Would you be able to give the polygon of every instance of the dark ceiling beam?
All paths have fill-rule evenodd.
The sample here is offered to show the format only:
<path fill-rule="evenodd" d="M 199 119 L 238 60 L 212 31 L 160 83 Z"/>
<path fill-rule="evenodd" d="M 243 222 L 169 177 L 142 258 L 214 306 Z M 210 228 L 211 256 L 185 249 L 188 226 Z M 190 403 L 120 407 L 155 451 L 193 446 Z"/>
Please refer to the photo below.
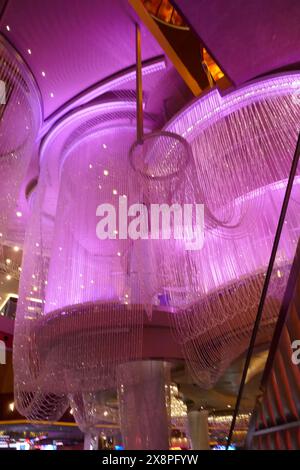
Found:
<path fill-rule="evenodd" d="M 159 25 L 152 16 L 148 13 L 141 0 L 128 0 L 130 5 L 133 7 L 138 16 L 155 38 L 177 70 L 180 75 L 195 96 L 199 96 L 201 92 L 208 84 L 205 79 L 205 75 L 202 74 L 203 83 L 200 84 L 201 78 L 196 79 L 190 68 L 186 63 L 180 53 L 180 48 L 177 48 L 176 43 L 172 38 L 172 33 L 167 35 L 163 25 Z M 200 49 L 201 45 L 199 42 L 198 53 L 198 64 L 196 60 L 196 66 L 198 65 L 199 73 L 201 73 L 201 60 Z M 185 51 L 186 55 L 190 55 L 190 48 L 188 43 L 185 43 Z M 191 41 L 191 37 L 186 33 L 186 39 Z"/>

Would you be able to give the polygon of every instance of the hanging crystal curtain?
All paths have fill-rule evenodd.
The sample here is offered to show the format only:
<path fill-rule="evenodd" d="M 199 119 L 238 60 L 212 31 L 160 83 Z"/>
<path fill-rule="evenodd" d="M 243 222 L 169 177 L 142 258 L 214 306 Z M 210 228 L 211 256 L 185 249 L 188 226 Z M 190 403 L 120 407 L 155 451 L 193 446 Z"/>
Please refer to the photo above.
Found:
<path fill-rule="evenodd" d="M 0 34 L 0 139 L 1 143 L 0 150 L 0 175 L 1 179 L 0 198 L 0 229 L 3 239 L 5 239 L 8 226 L 15 215 L 15 207 L 19 196 L 21 184 L 34 149 L 34 144 L 41 121 L 41 111 L 39 95 L 30 73 L 14 49 L 13 49 Z"/>
<path fill-rule="evenodd" d="M 52 162 L 44 162 L 37 195 L 26 240 L 15 336 L 15 379 L 17 394 L 17 407 L 22 414 L 31 417 L 47 418 L 61 415 L 70 400 L 82 428 L 88 428 L 90 415 L 73 404 L 80 403 L 87 396 L 116 387 L 116 366 L 121 363 L 140 358 L 142 347 L 142 329 L 143 323 L 145 290 L 140 288 L 140 279 L 135 267 L 136 248 L 133 241 L 127 238 L 119 239 L 117 218 L 122 204 L 129 205 L 137 200 L 136 182 L 129 177 L 129 162 L 127 156 L 135 135 L 135 128 L 123 126 L 114 127 L 111 122 L 99 132 L 99 121 L 95 120 L 87 131 L 85 125 L 66 144 L 62 152 L 59 180 L 59 190 L 54 222 L 47 213 L 52 189 L 49 173 Z M 115 211 L 116 218 L 100 229 L 99 224 L 109 210 Z M 110 237 L 106 239 L 104 232 L 108 232 Z"/>
<path fill-rule="evenodd" d="M 193 233 L 197 220 L 192 215 L 190 227 L 183 223 L 184 239 L 150 240 L 151 251 L 157 271 L 156 277 L 160 295 L 172 310 L 171 319 L 177 336 L 194 377 L 204 387 L 212 386 L 232 360 L 245 350 L 259 301 L 264 275 L 268 262 L 299 129 L 299 100 L 295 99 L 299 82 L 299 75 L 290 75 L 257 82 L 222 98 L 216 90 L 196 101 L 173 120 L 159 136 L 149 137 L 153 145 L 134 146 L 131 150 L 130 159 L 139 178 L 148 205 L 159 203 L 173 204 L 179 211 L 183 204 L 204 204 L 205 222 L 205 239 L 203 249 L 187 246 L 189 228 Z M 262 343 L 271 334 L 277 312 L 285 269 L 291 262 L 299 233 L 299 206 L 295 203 L 280 262 L 277 281 L 272 285 L 274 290 L 261 331 Z M 191 146 L 192 158 L 183 158 L 182 147 Z M 182 226 L 176 224 L 176 210 L 171 223 L 173 232 Z M 185 138 L 186 143 L 178 138 L 171 140 L 170 131 Z M 294 184 L 299 185 L 299 177 Z"/>
<path fill-rule="evenodd" d="M 26 416 L 53 417 L 63 413 L 69 398 L 78 402 L 89 394 L 116 387 L 116 371 L 119 365 L 142 358 L 142 334 L 144 309 L 151 316 L 152 308 L 169 307 L 172 325 L 196 381 L 205 387 L 212 386 L 230 362 L 246 348 L 260 295 L 299 128 L 299 105 L 294 96 L 298 74 L 261 80 L 221 98 L 216 90 L 196 101 L 173 120 L 163 132 L 144 137 L 143 145 L 135 144 L 135 127 L 129 124 L 135 117 L 128 114 L 127 125 L 115 122 L 112 114 L 106 124 L 91 114 L 99 104 L 83 110 L 79 126 L 75 114 L 54 131 L 52 153 L 41 160 L 41 175 L 24 248 L 24 260 L 15 333 L 14 362 L 18 409 Z M 270 334 L 281 295 L 281 281 L 290 262 L 299 233 L 299 196 L 287 224 L 286 237 L 278 267 L 278 276 L 261 331 L 261 342 Z M 197 234 L 197 216 L 194 209 L 187 227 L 183 219 L 179 220 L 183 204 L 204 204 L 204 244 L 202 248 L 201 231 L 198 248 L 191 249 L 191 235 Z M 168 227 L 182 236 L 163 236 L 161 225 L 155 225 L 152 219 L 152 204 L 173 206 Z M 128 220 L 141 212 L 140 220 L 131 225 L 132 233 L 123 237 L 123 215 L 134 205 Z M 52 171 L 55 157 L 59 159 L 59 175 Z M 52 199 L 58 202 L 56 208 L 49 212 Z M 63 144 L 60 132 L 68 134 Z M 102 232 L 110 232 L 111 238 L 106 239 Z M 112 106 L 104 103 L 108 114 Z M 294 183 L 299 186 L 299 174 Z"/>
<path fill-rule="evenodd" d="M 19 288 L 19 297 L 15 322 L 13 354 L 14 372 L 14 390 L 16 407 L 20 413 L 30 419 L 44 419 L 55 420 L 59 419 L 68 407 L 68 399 L 63 387 L 56 393 L 55 387 L 50 378 L 52 373 L 47 367 L 47 359 L 38 347 L 39 327 L 45 313 L 45 292 L 47 285 L 47 278 L 53 234 L 53 221 L 45 214 L 47 179 L 47 167 L 43 167 L 40 174 L 38 185 L 30 200 L 31 212 L 28 222 L 23 249 L 23 259 L 22 270 Z"/>
<path fill-rule="evenodd" d="M 267 267 L 299 129 L 300 105 L 295 96 L 299 87 L 299 75 L 270 78 L 250 85 L 223 98 L 215 91 L 192 105 L 168 126 L 168 130 L 182 134 L 191 146 L 198 178 L 194 178 L 193 185 L 198 184 L 202 188 L 204 206 L 209 210 L 208 224 L 206 218 L 204 247 L 199 251 L 187 251 L 184 257 L 186 263 L 179 266 L 170 264 L 173 258 L 167 251 L 160 253 L 162 275 L 174 269 L 172 279 L 179 279 L 176 271 L 184 271 L 188 282 L 183 285 L 178 284 L 165 286 L 171 305 L 178 308 L 171 318 L 187 361 L 196 380 L 204 387 L 211 387 L 217 380 L 231 361 L 244 351 L 248 344 L 249 336 L 257 310 L 265 273 Z M 278 269 L 278 277 L 272 285 L 273 293 L 270 299 L 260 336 L 261 343 L 272 334 L 286 268 L 291 263 L 300 231 L 299 202 L 294 201 L 289 220 Z M 218 222 L 214 227 L 209 223 L 211 213 Z M 185 298 L 178 300 L 178 287 Z M 299 174 L 294 185 L 299 186 L 300 181 Z"/>

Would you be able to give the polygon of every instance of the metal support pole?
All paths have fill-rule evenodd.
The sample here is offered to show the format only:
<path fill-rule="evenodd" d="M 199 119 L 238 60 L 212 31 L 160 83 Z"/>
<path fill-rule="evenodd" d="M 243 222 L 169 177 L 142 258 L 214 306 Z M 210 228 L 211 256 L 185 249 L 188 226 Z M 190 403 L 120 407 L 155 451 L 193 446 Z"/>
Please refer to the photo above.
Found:
<path fill-rule="evenodd" d="M 141 33 L 140 28 L 138 24 L 136 24 L 136 102 L 137 106 L 136 110 L 137 120 L 137 140 L 140 145 L 143 141 L 143 104 L 142 81 L 142 67 L 141 44 Z"/>

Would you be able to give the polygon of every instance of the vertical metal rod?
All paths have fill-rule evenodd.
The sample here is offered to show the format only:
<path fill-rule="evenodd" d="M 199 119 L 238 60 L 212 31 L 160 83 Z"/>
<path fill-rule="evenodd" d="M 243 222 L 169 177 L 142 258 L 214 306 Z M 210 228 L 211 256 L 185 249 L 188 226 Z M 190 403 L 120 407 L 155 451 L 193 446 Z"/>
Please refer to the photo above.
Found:
<path fill-rule="evenodd" d="M 137 140 L 140 145 L 143 141 L 143 104 L 142 81 L 142 68 L 141 45 L 141 35 L 140 28 L 138 24 L 136 24 L 136 100 L 137 106 L 136 110 L 137 124 Z"/>
<path fill-rule="evenodd" d="M 300 151 L 300 135 L 299 133 L 296 149 L 294 154 L 288 181 L 277 227 L 271 254 L 265 279 L 259 304 L 257 314 L 254 325 L 250 341 L 244 366 L 241 380 L 238 394 L 234 411 L 227 442 L 227 451 L 231 442 L 242 397 L 249 367 L 255 345 L 256 340 L 267 294 L 275 260 L 277 251 L 286 214 L 293 185 L 294 179 L 299 161 Z"/>

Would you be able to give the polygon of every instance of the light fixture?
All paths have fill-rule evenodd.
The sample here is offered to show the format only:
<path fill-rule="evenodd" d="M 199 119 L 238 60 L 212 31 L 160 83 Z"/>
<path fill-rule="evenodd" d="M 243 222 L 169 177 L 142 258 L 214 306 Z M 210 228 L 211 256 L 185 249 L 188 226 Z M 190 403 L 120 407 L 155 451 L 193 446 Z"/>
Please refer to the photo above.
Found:
<path fill-rule="evenodd" d="M 12 279 L 12 277 L 9 273 L 7 276 L 6 274 L 6 278 L 8 281 Z"/>
<path fill-rule="evenodd" d="M 9 31 L 10 31 L 10 26 L 8 25 L 6 25 L 6 30 Z"/>
<path fill-rule="evenodd" d="M 9 265 L 11 264 L 11 259 L 7 258 L 6 260 L 6 264 Z"/>
<path fill-rule="evenodd" d="M 16 214 L 16 215 L 18 218 L 22 217 L 22 212 L 21 211 L 17 211 Z"/>
<path fill-rule="evenodd" d="M 116 189 L 113 189 L 113 195 L 117 195 L 118 193 Z"/>
<path fill-rule="evenodd" d="M 14 410 L 14 402 L 10 402 L 12 403 L 9 403 L 9 409 L 12 413 Z"/>
<path fill-rule="evenodd" d="M 27 51 L 30 56 L 32 53 L 31 49 L 28 49 Z"/>
<path fill-rule="evenodd" d="M 108 176 L 109 175 L 109 171 L 108 170 L 104 170 L 103 172 L 104 176 Z"/>
<path fill-rule="evenodd" d="M 117 256 L 121 257 L 119 256 L 121 256 L 121 252 L 117 252 Z"/>
<path fill-rule="evenodd" d="M 54 93 L 52 91 L 50 94 L 51 99 L 52 98 L 54 98 Z"/>
<path fill-rule="evenodd" d="M 14 246 L 13 250 L 16 252 L 19 252 L 20 248 L 18 246 Z"/>
<path fill-rule="evenodd" d="M 105 143 L 102 145 L 104 149 L 107 149 L 107 145 Z"/>
<path fill-rule="evenodd" d="M 46 74 L 43 70 L 41 73 L 44 78 L 46 75 Z"/>

